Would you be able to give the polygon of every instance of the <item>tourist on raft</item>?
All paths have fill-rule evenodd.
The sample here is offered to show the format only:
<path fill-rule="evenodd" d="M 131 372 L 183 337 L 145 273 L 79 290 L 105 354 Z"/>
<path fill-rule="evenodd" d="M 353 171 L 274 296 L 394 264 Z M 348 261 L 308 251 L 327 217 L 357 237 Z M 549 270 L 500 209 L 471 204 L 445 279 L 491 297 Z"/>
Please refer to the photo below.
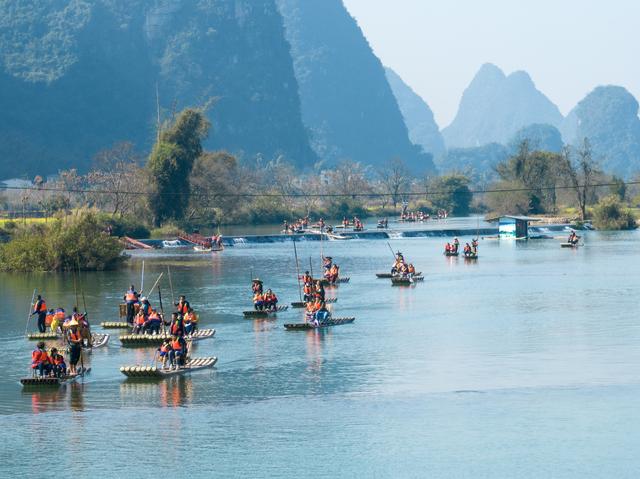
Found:
<path fill-rule="evenodd" d="M 312 284 L 313 283 L 313 279 L 309 272 L 310 271 L 305 271 L 305 272 L 302 278 L 302 282 L 305 284 L 308 283 Z"/>
<path fill-rule="evenodd" d="M 37 347 L 32 353 L 32 359 L 31 366 L 35 375 L 36 371 L 39 375 L 41 377 L 47 376 L 51 370 L 51 363 L 50 358 L 47 352 L 45 343 L 41 341 L 37 343 Z"/>
<path fill-rule="evenodd" d="M 135 316 L 132 331 L 133 334 L 142 334 L 146 322 L 146 318 L 142 310 L 140 310 Z"/>
<path fill-rule="evenodd" d="M 187 347 L 186 342 L 182 336 L 174 335 L 171 342 L 171 349 L 169 353 L 169 359 L 172 365 L 177 368 L 184 365 L 186 361 Z"/>
<path fill-rule="evenodd" d="M 166 363 L 170 358 L 170 354 L 172 350 L 171 345 L 173 339 L 169 338 L 165 339 L 157 351 L 160 359 L 162 363 L 162 368 L 165 369 L 166 367 Z"/>
<path fill-rule="evenodd" d="M 277 307 L 278 299 L 271 289 L 268 289 L 266 293 L 263 296 L 263 306 L 265 310 L 272 311 L 276 311 Z"/>
<path fill-rule="evenodd" d="M 474 254 L 477 254 L 478 248 L 478 239 L 476 238 L 474 239 L 472 239 L 472 241 L 471 246 Z"/>
<path fill-rule="evenodd" d="M 314 292 L 313 283 L 309 281 L 310 282 L 304 282 L 303 289 L 303 298 L 305 303 L 311 301 L 313 298 Z"/>
<path fill-rule="evenodd" d="M 178 303 L 175 303 L 176 308 L 178 313 L 182 316 L 183 316 L 187 313 L 190 308 L 190 304 L 189 303 L 184 295 L 180 295 Z"/>
<path fill-rule="evenodd" d="M 255 295 L 257 293 L 263 294 L 263 282 L 258 278 L 252 280 L 252 293 Z"/>
<path fill-rule="evenodd" d="M 473 255 L 471 247 L 469 243 L 466 243 L 463 249 L 463 253 L 465 257 L 468 257 Z"/>
<path fill-rule="evenodd" d="M 170 326 L 170 331 L 169 331 L 172 336 L 179 336 L 181 337 L 185 335 L 184 323 L 181 315 L 177 312 L 172 314 L 172 320 Z"/>
<path fill-rule="evenodd" d="M 397 252 L 395 261 L 391 269 L 391 273 L 395 275 L 401 272 L 405 265 L 405 261 L 403 256 L 401 252 Z"/>
<path fill-rule="evenodd" d="M 262 311 L 264 308 L 264 294 L 262 293 L 256 292 L 253 296 L 253 301 L 254 309 L 257 311 Z"/>
<path fill-rule="evenodd" d="M 141 300 L 139 312 L 140 311 L 143 313 L 145 317 L 148 316 L 152 308 L 150 303 L 148 299 L 146 297 L 142 297 Z"/>
<path fill-rule="evenodd" d="M 129 289 L 124 296 L 124 300 L 126 304 L 126 319 L 129 324 L 133 324 L 135 315 L 135 305 L 139 303 L 140 295 L 135 289 L 134 285 L 131 285 Z"/>
<path fill-rule="evenodd" d="M 184 323 L 184 329 L 187 336 L 191 335 L 197 331 L 198 323 L 198 315 L 194 312 L 192 308 L 189 308 L 188 313 L 183 317 Z"/>
<path fill-rule="evenodd" d="M 32 311 L 31 315 L 37 315 L 37 325 L 39 333 L 46 333 L 46 324 L 47 308 L 45 300 L 43 299 L 41 295 L 38 295 Z"/>
<path fill-rule="evenodd" d="M 58 377 L 62 377 L 66 375 L 66 371 L 67 367 L 65 361 L 64 356 L 58 352 L 57 348 L 53 347 L 51 351 L 50 357 L 52 372 L 53 376 Z"/>
<path fill-rule="evenodd" d="M 322 282 L 318 280 L 315 284 L 315 289 L 313 295 L 313 297 L 316 301 L 318 298 L 322 301 L 325 301 L 325 290 Z"/>
<path fill-rule="evenodd" d="M 149 315 L 146 320 L 143 324 L 142 332 L 148 334 L 160 334 L 160 329 L 162 325 L 162 317 L 157 311 L 152 309 Z"/>
<path fill-rule="evenodd" d="M 575 231 L 572 231 L 568 239 L 568 243 L 574 245 L 578 244 L 580 237 L 576 235 Z"/>
<path fill-rule="evenodd" d="M 79 330 L 79 324 L 74 318 L 66 325 L 69 329 L 67 336 L 67 340 L 69 347 L 70 358 L 69 359 L 69 369 L 71 374 L 76 374 L 77 372 L 76 367 L 82 353 L 83 338 Z"/>

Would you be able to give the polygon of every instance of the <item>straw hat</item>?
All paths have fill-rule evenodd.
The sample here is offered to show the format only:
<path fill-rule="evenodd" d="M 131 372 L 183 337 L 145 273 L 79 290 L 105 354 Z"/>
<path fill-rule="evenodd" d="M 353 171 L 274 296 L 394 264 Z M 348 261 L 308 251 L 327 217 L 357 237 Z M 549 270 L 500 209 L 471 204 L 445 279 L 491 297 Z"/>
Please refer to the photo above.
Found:
<path fill-rule="evenodd" d="M 73 319 L 72 319 L 65 325 L 69 327 L 78 326 L 79 324 L 75 318 Z"/>

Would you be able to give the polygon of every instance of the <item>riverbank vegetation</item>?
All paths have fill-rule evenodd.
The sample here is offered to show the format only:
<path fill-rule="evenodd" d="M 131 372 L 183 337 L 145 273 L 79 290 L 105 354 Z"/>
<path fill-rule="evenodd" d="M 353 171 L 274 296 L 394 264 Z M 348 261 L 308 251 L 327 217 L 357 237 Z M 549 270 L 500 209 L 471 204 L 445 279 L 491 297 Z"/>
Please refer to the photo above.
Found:
<path fill-rule="evenodd" d="M 70 214 L 62 215 L 45 223 L 33 223 L 29 224 L 11 223 L 5 224 L 3 231 L 5 235 L 6 243 L 0 245 L 0 270 L 9 271 L 52 271 L 99 270 L 114 269 L 126 258 L 122 254 L 122 246 L 119 240 L 110 234 L 107 222 L 99 219 L 101 215 L 94 211 L 86 210 L 79 210 Z"/>
<path fill-rule="evenodd" d="M 254 224 L 290 221 L 306 216 L 340 219 L 344 217 L 391 216 L 399 213 L 403 208 L 431 213 L 443 210 L 456 217 L 473 213 L 566 216 L 575 221 L 593 221 L 597 228 L 626 228 L 636 226 L 629 208 L 640 206 L 640 192 L 638 188 L 602 171 L 587 139 L 577 147 L 566 147 L 559 152 L 537 150 L 526 137 L 512 148 L 512 154 L 494 168 L 494 173 L 479 180 L 471 168 L 441 176 L 414 176 L 400 158 L 391 158 L 385 167 L 376 169 L 345 159 L 330 167 L 320 164 L 301 172 L 280 157 L 243 159 L 222 151 L 204 151 L 202 144 L 211 127 L 201 109 L 185 109 L 160 128 L 157 141 L 149 155 L 139 154 L 131 143 L 119 143 L 95 156 L 93 169 L 86 173 L 70 170 L 63 171 L 55 178 L 36 177 L 29 188 L 5 192 L 0 202 L 28 216 L 30 211 L 39 211 L 44 216 L 63 217 L 76 209 L 92 208 L 95 222 L 116 236 L 144 237 L 174 235 L 181 230 L 214 229 L 230 224 Z M 68 268 L 68 261 L 48 257 L 44 268 Z M 24 242 L 35 225 L 21 224 L 19 230 Z M 4 241 L 17 238 L 4 229 L 0 236 Z M 97 259 L 94 267 L 107 267 L 112 263 Z M 32 261 L 26 252 L 23 261 Z M 609 194 L 617 199 L 613 204 Z M 17 250 L 12 256 L 21 257 Z M 13 251 L 14 245 L 5 250 Z"/>

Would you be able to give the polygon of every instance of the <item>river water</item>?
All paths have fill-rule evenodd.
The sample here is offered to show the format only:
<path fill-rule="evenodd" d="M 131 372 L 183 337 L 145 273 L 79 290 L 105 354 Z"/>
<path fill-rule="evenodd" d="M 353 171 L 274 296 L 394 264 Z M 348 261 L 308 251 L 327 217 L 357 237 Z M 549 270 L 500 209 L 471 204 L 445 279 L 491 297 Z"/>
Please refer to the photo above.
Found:
<path fill-rule="evenodd" d="M 131 383 L 118 370 L 124 364 L 149 364 L 153 349 L 122 349 L 114 330 L 109 346 L 84 359 L 93 369 L 83 382 L 51 391 L 23 392 L 17 379 L 26 374 L 33 344 L 23 338 L 29 299 L 35 286 L 43 291 L 49 305 L 70 307 L 75 300 L 73 276 L 59 274 L 1 275 L 0 332 L 5 341 L 0 384 L 1 477 L 69 474 L 73 477 L 303 477 L 636 478 L 639 472 L 640 324 L 637 313 L 640 258 L 634 253 L 640 232 L 603 233 L 585 233 L 585 246 L 577 250 L 560 249 L 558 240 L 481 241 L 478 263 L 442 257 L 442 238 L 393 239 L 390 243 L 426 274 L 425 282 L 409 288 L 394 288 L 373 273 L 388 270 L 392 257 L 385 240 L 325 241 L 321 248 L 338 262 L 350 282 L 328 293 L 338 296 L 334 316 L 357 316 L 355 323 L 320 332 L 286 332 L 282 323 L 303 319 L 297 310 L 282 313 L 277 320 L 253 321 L 243 319 L 241 311 L 250 307 L 250 276 L 259 276 L 278 293 L 282 304 L 298 298 L 292 242 L 238 245 L 219 254 L 139 253 L 120 272 L 82 273 L 80 283 L 93 324 L 117 318 L 117 303 L 132 280 L 139 288 L 141 260 L 145 259 L 146 287 L 170 265 L 175 294 L 185 294 L 200 314 L 202 326 L 217 328 L 216 338 L 196 344 L 193 355 L 218 355 L 219 363 L 211 370 L 158 383 Z M 297 242 L 300 261 L 319 269 L 319 241 Z M 168 280 L 161 283 L 165 304 L 171 295 Z"/>

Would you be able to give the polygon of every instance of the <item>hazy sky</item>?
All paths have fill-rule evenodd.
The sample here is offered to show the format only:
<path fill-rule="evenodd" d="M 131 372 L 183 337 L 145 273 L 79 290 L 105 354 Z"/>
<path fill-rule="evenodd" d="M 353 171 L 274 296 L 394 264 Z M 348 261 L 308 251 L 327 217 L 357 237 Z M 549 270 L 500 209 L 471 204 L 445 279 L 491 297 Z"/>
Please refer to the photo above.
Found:
<path fill-rule="evenodd" d="M 393 68 L 431 106 L 440 127 L 448 125 L 455 115 L 461 94 L 481 65 L 486 62 L 494 63 L 508 74 L 516 70 L 525 70 L 530 74 L 538 89 L 547 95 L 565 114 L 594 87 L 603 84 L 617 84 L 625 87 L 640 100 L 640 0 L 343 0 L 363 30 L 375 52 L 384 64 Z"/>

